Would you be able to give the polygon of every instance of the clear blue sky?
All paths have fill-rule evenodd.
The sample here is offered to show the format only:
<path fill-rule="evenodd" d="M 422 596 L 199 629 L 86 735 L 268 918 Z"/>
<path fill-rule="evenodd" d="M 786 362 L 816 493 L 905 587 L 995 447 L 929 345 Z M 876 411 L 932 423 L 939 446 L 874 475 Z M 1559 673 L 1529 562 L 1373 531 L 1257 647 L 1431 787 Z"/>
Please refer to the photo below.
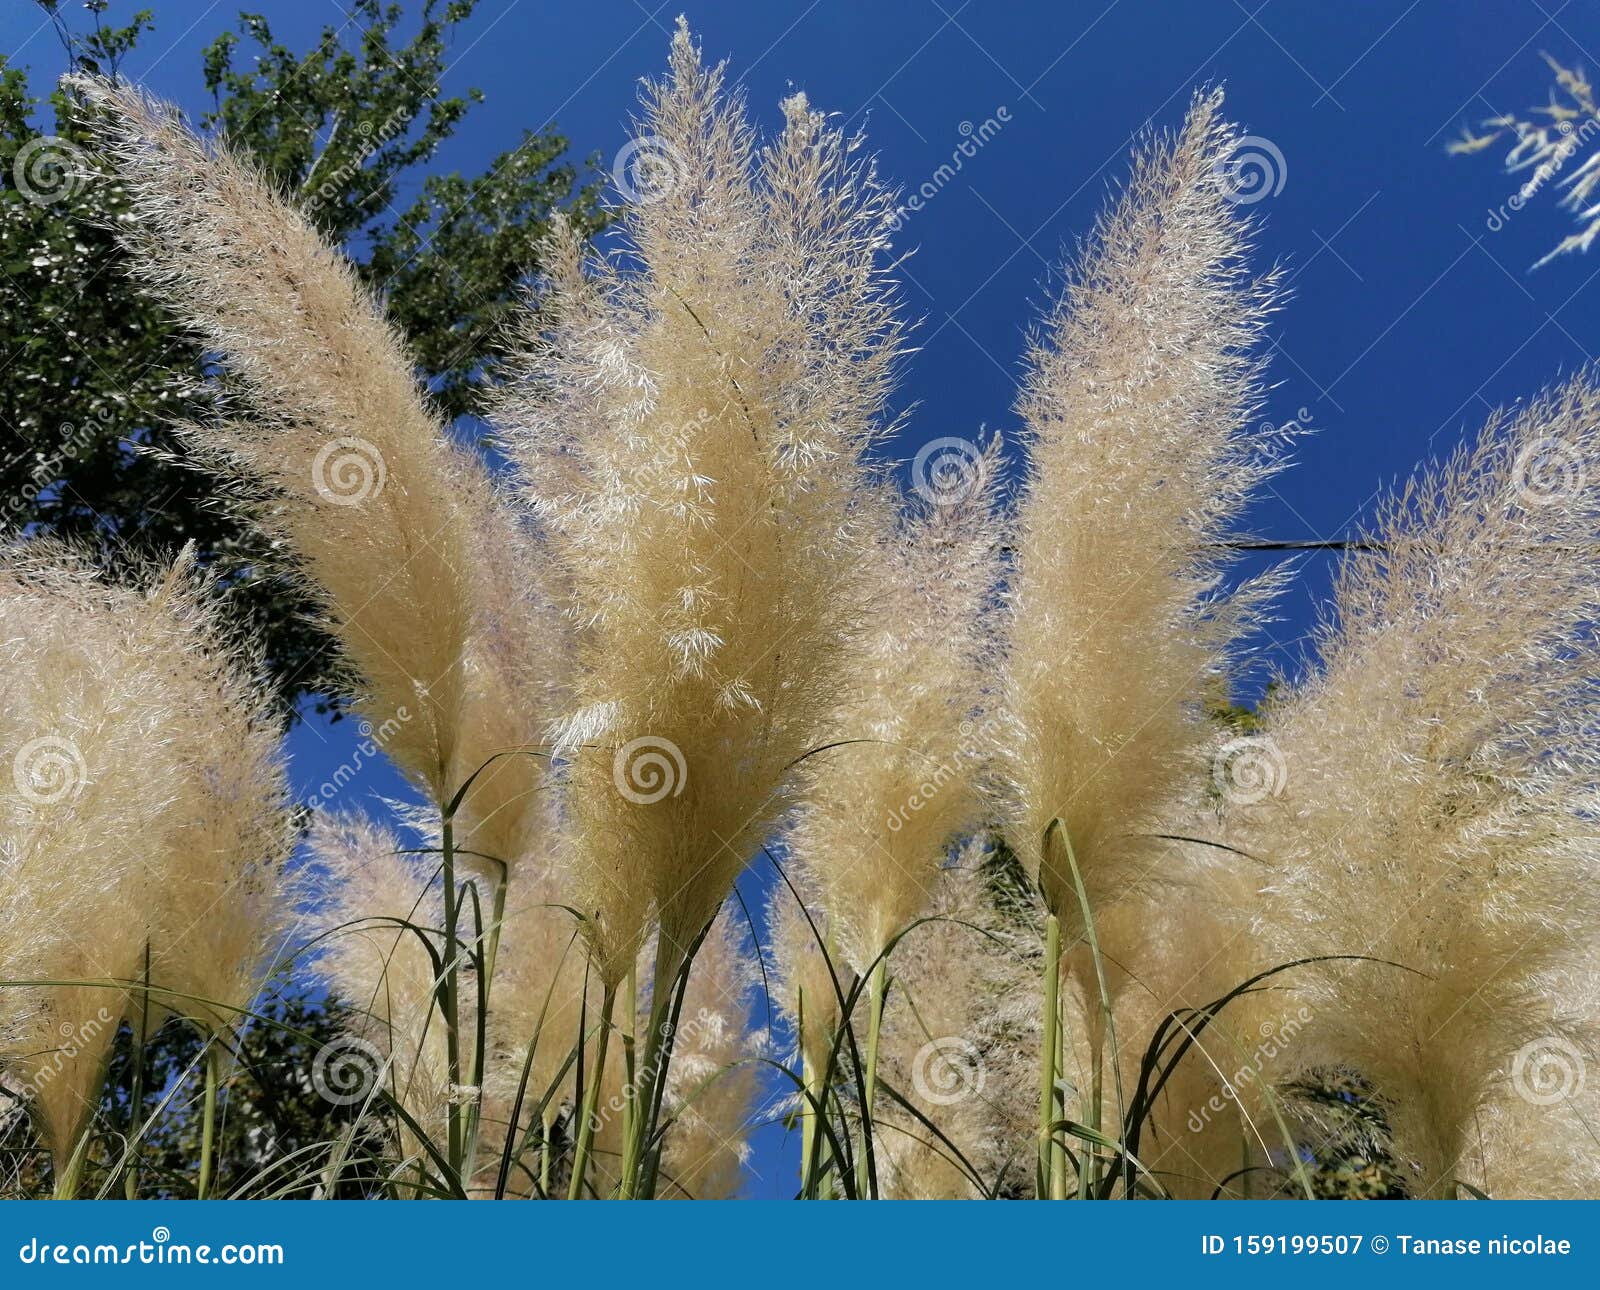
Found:
<path fill-rule="evenodd" d="M 1493 154 L 1452 160 L 1443 145 L 1463 124 L 1545 100 L 1548 76 L 1538 52 L 1600 68 L 1600 5 L 1591 0 L 1343 0 L 1335 5 L 1269 0 L 1029 0 L 1013 3 L 952 0 L 668 1 L 484 0 L 454 51 L 445 89 L 482 88 L 488 99 L 437 160 L 440 168 L 480 169 L 529 127 L 552 123 L 607 170 L 624 142 L 640 76 L 661 69 L 673 18 L 684 11 L 711 58 L 727 58 L 765 124 L 793 88 L 866 130 L 884 171 L 911 189 L 927 181 L 973 128 L 1005 109 L 1011 120 L 905 225 L 907 302 L 922 321 L 919 353 L 907 364 L 902 398 L 920 406 L 896 455 L 908 458 L 925 439 L 1014 426 L 1011 406 L 1024 329 L 1047 297 L 1050 270 L 1091 223 L 1141 128 L 1175 123 L 1195 86 L 1223 81 L 1231 114 L 1284 157 L 1283 190 L 1259 202 L 1261 263 L 1284 262 L 1295 296 L 1276 321 L 1269 422 L 1308 418 L 1314 431 L 1253 519 L 1259 533 L 1281 539 L 1338 538 L 1369 509 L 1376 489 L 1469 434 L 1492 406 L 1524 396 L 1590 358 L 1600 340 L 1600 260 L 1570 256 L 1531 275 L 1527 268 L 1571 228 L 1547 193 L 1493 232 L 1485 219 L 1515 191 Z M 197 53 L 230 20 L 239 0 L 150 0 L 158 27 L 123 70 L 196 111 L 204 108 Z M 60 70 L 61 52 L 31 6 L 11 1 L 0 18 L 3 47 L 41 75 Z M 349 17 L 334 0 L 252 0 L 291 44 Z M 1283 661 L 1292 664 L 1328 571 L 1314 559 L 1273 634 Z M 308 788 L 346 755 L 348 732 L 311 727 L 296 734 L 297 775 Z M 768 1133 L 757 1150 L 753 1195 L 792 1192 L 792 1167 Z M 362 778 L 364 792 L 393 791 L 393 780 L 377 772 Z"/>

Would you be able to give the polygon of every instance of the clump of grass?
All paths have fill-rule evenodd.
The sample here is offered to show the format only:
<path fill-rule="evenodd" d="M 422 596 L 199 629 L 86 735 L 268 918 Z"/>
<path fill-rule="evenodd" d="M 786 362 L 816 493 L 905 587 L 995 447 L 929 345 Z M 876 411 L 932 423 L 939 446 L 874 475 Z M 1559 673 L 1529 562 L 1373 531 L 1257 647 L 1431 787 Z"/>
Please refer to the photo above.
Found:
<path fill-rule="evenodd" d="M 0 979 L 8 982 L 0 1057 L 52 1156 L 57 1195 L 74 1195 L 90 1148 L 89 1136 L 117 1029 L 127 1019 L 145 1036 L 170 1012 L 186 1017 L 206 1033 L 207 1115 L 214 1115 L 217 1083 L 233 1034 L 274 960 L 286 911 L 284 864 L 293 839 L 275 730 L 243 656 L 208 609 L 188 551 L 141 588 L 111 587 L 66 549 L 27 543 L 0 551 L 0 622 L 7 656 L 4 747 L 15 751 L 0 800 L 0 851 L 15 889 L 0 917 Z M 211 1157 L 203 1150 L 199 1187 L 203 1194 Z"/>
<path fill-rule="evenodd" d="M 1010 507 L 997 440 L 902 500 L 874 461 L 904 335 L 886 251 L 893 200 L 868 160 L 798 95 L 770 144 L 680 23 L 665 80 L 647 86 L 635 152 L 648 152 L 611 256 L 558 227 L 498 416 L 516 477 L 507 485 L 438 424 L 405 353 L 345 262 L 248 166 L 127 86 L 79 78 L 138 217 L 124 231 L 144 278 L 216 348 L 245 415 L 189 431 L 194 454 L 248 495 L 324 604 L 364 711 L 416 793 L 396 829 L 355 814 L 319 815 L 294 886 L 282 767 L 252 658 L 223 629 L 187 554 L 142 587 L 109 587 L 65 551 L 23 544 L 0 557 L 1 746 L 50 754 L 0 802 L 0 844 L 18 894 L 0 913 L 0 1062 L 52 1155 L 57 1193 L 78 1191 L 117 1024 L 178 1014 L 202 1032 L 195 1193 L 209 1195 L 228 1054 L 296 911 L 314 974 L 340 997 L 347 1033 L 317 1054 L 318 1093 L 360 1105 L 335 1139 L 261 1172 L 263 1194 L 574 1198 L 730 1195 L 737 1188 L 759 1069 L 789 1083 L 806 1198 L 1312 1194 L 1311 1138 L 1330 1119 L 1307 1096 L 1330 1071 L 1359 1090 L 1365 1146 L 1404 1169 L 1413 1194 L 1554 1190 L 1596 1171 L 1581 1137 L 1552 1134 L 1508 1093 L 1544 1042 L 1582 1057 L 1594 1043 L 1594 960 L 1574 948 L 1592 926 L 1596 493 L 1600 398 L 1587 375 L 1488 426 L 1479 441 L 1392 501 L 1344 567 L 1316 665 L 1223 739 L 1214 718 L 1279 578 L 1224 590 L 1241 512 L 1282 460 L 1278 438 L 1253 426 L 1263 375 L 1258 343 L 1279 284 L 1249 269 L 1250 227 L 1224 176 L 1240 134 L 1203 93 L 1176 134 L 1147 142 L 1031 348 L 1019 407 L 1028 467 Z M 131 1085 L 125 1150 L 106 1177 L 140 1195 L 138 1137 L 197 1073 L 162 1091 Z M 763 852 L 777 872 L 765 930 L 746 943 L 734 880 Z M 771 939 L 771 992 L 794 1049 L 782 1054 L 748 1015 Z M 1269 760 L 1267 792 L 1238 794 L 1222 755 L 1243 741 Z M 1256 1042 L 1289 1005 L 1294 1034 Z"/>
<path fill-rule="evenodd" d="M 1577 482 L 1600 467 L 1600 395 L 1588 374 L 1518 408 L 1495 414 L 1475 441 L 1418 478 L 1383 507 L 1367 549 L 1346 558 L 1314 672 L 1274 705 L 1264 729 L 1282 752 L 1287 791 L 1242 815 L 1239 837 L 1272 865 L 1261 940 L 1282 954 L 1359 953 L 1402 966 L 1334 965 L 1297 979 L 1317 1018 L 1297 1060 L 1361 1071 L 1385 1098 L 1397 1153 L 1408 1165 L 1417 1195 L 1449 1196 L 1474 1149 L 1481 1108 L 1503 1090 L 1522 1046 L 1567 1044 L 1574 1064 L 1590 1039 L 1541 1002 L 1561 977 L 1586 963 L 1585 932 L 1595 925 L 1592 864 L 1597 842 L 1592 793 L 1598 766 L 1592 632 L 1600 591 L 1593 554 L 1600 535 L 1600 492 Z"/>

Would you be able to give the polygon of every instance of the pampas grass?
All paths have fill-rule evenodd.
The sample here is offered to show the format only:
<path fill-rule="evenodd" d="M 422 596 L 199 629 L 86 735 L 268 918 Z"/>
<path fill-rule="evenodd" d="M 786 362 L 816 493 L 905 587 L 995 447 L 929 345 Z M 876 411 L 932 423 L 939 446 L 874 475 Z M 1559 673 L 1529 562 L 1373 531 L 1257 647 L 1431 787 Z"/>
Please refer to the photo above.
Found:
<path fill-rule="evenodd" d="M 948 844 L 979 821 L 985 760 L 980 715 L 987 664 L 983 627 L 999 583 L 995 497 L 1002 464 L 996 439 L 971 461 L 971 477 L 949 493 L 919 498 L 870 564 L 876 587 L 864 655 L 834 721 L 839 741 L 807 761 L 804 800 L 787 840 L 788 852 L 817 884 L 822 905 L 833 913 L 836 952 L 857 973 L 869 973 L 896 933 L 904 931 L 932 900 Z"/>
<path fill-rule="evenodd" d="M 552 329 L 523 361 L 528 379 L 507 391 L 501 415 L 570 588 L 579 635 L 574 712 L 564 724 L 576 873 L 603 977 L 619 982 L 652 923 L 660 921 L 666 981 L 794 794 L 794 765 L 829 738 L 832 695 L 849 680 L 866 590 L 859 570 L 882 520 L 860 458 L 876 432 L 899 335 L 878 254 L 887 194 L 801 97 L 787 101 L 784 134 L 760 150 L 737 97 L 724 91 L 722 68 L 707 68 L 680 25 L 667 81 L 648 87 L 640 133 L 671 168 L 658 198 L 626 209 L 621 222 L 630 258 L 584 264 L 570 230 L 553 245 L 545 310 Z"/>
<path fill-rule="evenodd" d="M 403 829 L 350 810 L 316 815 L 293 884 L 284 875 L 297 837 L 256 661 L 230 638 L 188 553 L 140 587 L 109 587 L 68 552 L 24 543 L 0 558 L 3 748 L 46 754 L 0 803 L 0 844 L 17 894 L 0 913 L 0 1062 L 54 1157 L 58 1192 L 76 1191 L 117 1023 L 172 1012 L 208 1036 L 196 1194 L 209 1191 L 222 1060 L 292 928 L 347 1031 L 313 1058 L 315 1094 L 358 1109 L 305 1179 L 309 1190 L 413 1197 L 719 1197 L 737 1192 L 763 1069 L 797 1132 L 804 1197 L 1303 1195 L 1319 1116 L 1294 1098 L 1320 1078 L 1371 1092 L 1370 1112 L 1414 1194 L 1580 1192 L 1596 1174 L 1594 1150 L 1529 1110 L 1530 1062 L 1596 1054 L 1593 960 L 1577 949 L 1594 926 L 1596 504 L 1598 396 L 1588 375 L 1491 422 L 1479 440 L 1390 502 L 1344 567 L 1314 662 L 1241 727 L 1215 718 L 1281 576 L 1231 587 L 1227 554 L 1252 495 L 1283 462 L 1279 438 L 1252 425 L 1263 382 L 1258 345 L 1279 284 L 1249 269 L 1251 229 L 1224 176 L 1240 135 L 1205 92 L 1175 134 L 1147 140 L 1030 348 L 1018 406 L 1026 464 L 1012 504 L 997 439 L 972 449 L 956 496 L 945 474 L 902 498 L 880 461 L 895 360 L 906 351 L 887 238 L 895 203 L 867 157 L 797 94 L 770 143 L 680 22 L 664 79 L 646 86 L 618 239 L 599 255 L 558 223 L 497 406 L 503 474 L 440 427 L 402 347 L 348 265 L 249 165 L 128 86 L 77 78 L 135 211 L 123 234 L 141 275 L 219 356 L 224 415 L 186 432 L 194 458 L 246 497 L 324 605 L 362 710 L 420 800 L 390 805 Z M 747 937 L 735 882 L 757 856 L 773 863 L 766 920 Z M 1267 760 L 1271 793 L 1237 792 L 1238 745 Z M 783 1027 L 770 1036 L 751 1005 L 758 976 Z M 1580 1080 L 1562 1110 L 1590 1115 Z"/>
<path fill-rule="evenodd" d="M 88 1149 L 84 1134 L 94 1113 L 117 1027 L 134 1008 L 136 982 L 140 1015 L 179 1013 L 209 1032 L 231 1036 L 266 976 L 284 923 L 284 869 L 291 833 L 274 730 L 245 663 L 208 609 L 188 551 L 141 590 L 106 586 L 68 550 L 26 544 L 0 554 L 0 621 L 6 652 L 5 748 L 15 750 L 0 843 L 15 889 L 6 904 L 0 939 L 0 978 L 13 983 L 0 1018 L 6 1068 L 25 1093 L 53 1159 L 58 1193 L 72 1195 Z"/>
<path fill-rule="evenodd" d="M 1064 848 L 1044 843 L 1051 822 L 1060 819 L 1093 907 L 1103 907 L 1147 881 L 1148 862 L 1140 834 L 1164 799 L 1204 775 L 1207 734 L 1194 699 L 1211 678 L 1228 674 L 1227 648 L 1246 607 L 1219 599 L 1220 545 L 1255 488 L 1275 469 L 1275 442 L 1250 422 L 1259 397 L 1260 363 L 1251 355 L 1273 297 L 1273 278 L 1251 278 L 1246 265 L 1249 225 L 1217 176 L 1238 135 L 1220 116 L 1220 93 L 1197 98 L 1179 135 L 1147 145 L 1120 200 L 1103 220 L 1032 353 L 1020 409 L 1029 433 L 1030 467 L 1017 506 L 1015 572 L 1008 589 L 1001 756 L 1015 804 L 1009 837 L 1058 918 L 1081 918 Z"/>
<path fill-rule="evenodd" d="M 167 107 L 124 85 L 82 76 L 71 83 L 98 110 L 103 139 L 131 202 L 131 217 L 118 227 L 140 273 L 164 302 L 211 344 L 238 378 L 239 415 L 189 432 L 196 458 L 249 492 L 263 524 L 293 551 L 326 605 L 332 627 L 362 682 L 363 706 L 375 726 L 399 718 L 386 752 L 442 801 L 455 787 L 448 782 L 463 699 L 462 654 L 472 615 L 467 569 L 471 538 L 470 494 L 458 480 L 452 450 L 424 399 L 400 343 L 344 258 L 324 244 L 309 222 L 233 152 L 204 144 Z"/>
<path fill-rule="evenodd" d="M 1300 979 L 1315 1014 L 1317 1042 L 1300 1056 L 1361 1071 L 1376 1085 L 1419 1194 L 1450 1195 L 1476 1135 L 1475 1121 L 1523 1045 L 1562 1037 L 1567 1023 L 1550 1005 L 1550 977 L 1578 957 L 1594 924 L 1596 728 L 1592 627 L 1600 601 L 1594 554 L 1600 535 L 1600 493 L 1582 482 L 1600 472 L 1600 393 L 1587 373 L 1522 407 L 1495 414 L 1477 439 L 1387 503 L 1374 526 L 1372 552 L 1352 555 L 1342 569 L 1316 672 L 1272 709 L 1265 730 L 1281 751 L 1287 789 L 1260 805 L 1242 837 L 1273 864 L 1262 932 L 1272 954 L 1364 954 L 1389 963 L 1332 966 Z M 1583 1051 L 1593 1033 L 1566 1036 Z"/>

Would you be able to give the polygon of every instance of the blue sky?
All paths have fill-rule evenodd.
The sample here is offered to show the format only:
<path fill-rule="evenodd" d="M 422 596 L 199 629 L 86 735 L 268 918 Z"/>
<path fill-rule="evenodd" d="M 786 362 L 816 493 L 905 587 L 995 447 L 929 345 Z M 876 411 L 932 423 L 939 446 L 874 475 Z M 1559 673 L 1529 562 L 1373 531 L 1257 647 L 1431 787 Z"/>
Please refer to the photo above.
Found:
<path fill-rule="evenodd" d="M 1600 67 L 1600 5 L 1591 0 L 1353 0 L 1316 5 L 1277 0 L 1199 0 L 976 3 L 971 0 L 818 0 L 814 3 L 484 0 L 455 47 L 445 89 L 482 88 L 488 99 L 437 160 L 441 169 L 479 170 L 529 127 L 552 123 L 608 170 L 625 139 L 640 77 L 663 66 L 671 20 L 682 10 L 712 58 L 727 57 L 762 123 L 773 124 L 779 98 L 797 88 L 866 132 L 885 174 L 916 190 L 987 120 L 1001 121 L 982 148 L 905 223 L 907 305 L 922 322 L 900 399 L 918 407 L 894 455 L 908 459 L 922 441 L 988 427 L 1008 432 L 1025 329 L 1048 299 L 1051 271 L 1091 224 L 1142 128 L 1174 125 L 1197 85 L 1224 82 L 1230 113 L 1282 155 L 1282 190 L 1258 202 L 1260 264 L 1283 263 L 1294 295 L 1275 321 L 1268 422 L 1304 422 L 1313 431 L 1251 519 L 1259 534 L 1287 540 L 1340 538 L 1369 510 L 1377 490 L 1473 431 L 1491 407 L 1522 397 L 1588 360 L 1600 341 L 1600 261 L 1574 255 L 1531 274 L 1528 268 L 1571 228 L 1548 192 L 1491 232 L 1488 216 L 1516 191 L 1494 154 L 1450 159 L 1443 144 L 1465 124 L 1545 100 L 1548 77 L 1538 53 Z M 123 71 L 196 111 L 204 109 L 197 54 L 231 19 L 236 0 L 150 0 L 158 26 Z M 41 76 L 60 70 L 61 52 L 31 6 L 11 2 L 0 17 L 1 46 Z M 1327 581 L 1327 558 L 1312 559 L 1265 646 L 1290 667 Z M 349 16 L 332 0 L 252 0 L 294 45 Z M 308 789 L 348 755 L 352 731 L 311 725 L 294 735 L 297 777 Z M 756 1154 L 753 1195 L 792 1191 L 790 1166 L 769 1134 Z M 394 791 L 382 769 L 362 773 L 362 792 Z"/>

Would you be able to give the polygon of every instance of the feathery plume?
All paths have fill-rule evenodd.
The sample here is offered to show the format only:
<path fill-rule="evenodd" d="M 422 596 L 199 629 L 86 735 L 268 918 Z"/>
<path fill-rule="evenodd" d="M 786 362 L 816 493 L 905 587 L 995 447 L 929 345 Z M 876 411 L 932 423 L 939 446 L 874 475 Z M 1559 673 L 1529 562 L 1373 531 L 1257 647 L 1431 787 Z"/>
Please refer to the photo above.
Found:
<path fill-rule="evenodd" d="M 993 1189 L 1001 1196 L 1021 1195 L 1034 1158 L 1035 1071 L 1032 1064 L 1039 1040 L 1040 993 L 1036 959 L 1038 940 L 1031 918 L 1019 921 L 1007 910 L 1006 876 L 995 870 L 986 839 L 973 839 L 941 873 L 929 911 L 933 921 L 916 928 L 896 947 L 882 1033 L 882 1064 L 885 1081 L 943 1135 L 886 1098 L 878 1098 L 874 1120 L 883 1196 L 898 1199 L 966 1199 Z"/>
<path fill-rule="evenodd" d="M 978 815 L 981 750 L 979 707 L 987 660 L 982 625 L 997 584 L 998 531 L 993 505 L 1001 463 L 998 438 L 966 459 L 967 477 L 930 490 L 870 565 L 876 581 L 865 658 L 849 681 L 835 722 L 840 742 L 807 761 L 804 799 L 788 841 L 789 851 L 816 882 L 843 960 L 862 974 L 928 904 L 947 858 L 946 847 Z"/>
<path fill-rule="evenodd" d="M 131 202 L 130 217 L 118 226 L 139 272 L 175 312 L 213 345 L 236 378 L 249 414 L 190 430 L 189 442 L 199 458 L 253 492 L 262 524 L 293 550 L 325 602 L 333 629 L 362 680 L 374 723 L 399 718 L 386 751 L 440 801 L 445 801 L 462 697 L 461 657 L 472 614 L 467 564 L 471 540 L 468 500 L 451 446 L 422 395 L 403 347 L 346 260 L 242 158 L 189 132 L 174 113 L 130 86 L 77 75 L 68 83 L 97 108 L 100 133 Z"/>
<path fill-rule="evenodd" d="M 1103 220 L 1034 351 L 1020 408 L 1030 437 L 1031 463 L 1019 502 L 1013 575 L 1008 596 L 1000 753 L 1013 804 L 1009 840 L 1043 890 L 1048 909 L 1070 924 L 1081 916 L 1064 847 L 1044 842 L 1052 820 L 1061 819 L 1094 911 L 1125 895 L 1146 876 L 1147 846 L 1139 839 L 1164 801 L 1203 773 L 1206 734 L 1194 696 L 1227 666 L 1228 640 L 1257 597 L 1219 601 L 1219 546 L 1255 487 L 1275 469 L 1273 443 L 1249 423 L 1258 401 L 1260 362 L 1251 353 L 1273 298 L 1274 277 L 1251 279 L 1246 265 L 1249 226 L 1223 177 L 1238 132 L 1220 117 L 1221 94 L 1197 97 L 1177 138 L 1150 144 L 1137 158 L 1127 191 Z"/>
<path fill-rule="evenodd" d="M 795 762 L 822 743 L 862 610 L 861 558 L 880 519 L 870 499 L 861 454 L 876 432 L 900 335 L 879 254 L 888 201 L 873 172 L 800 96 L 787 101 L 784 135 L 759 154 L 738 96 L 724 92 L 722 68 L 706 68 L 680 23 L 666 81 L 648 88 L 638 148 L 651 150 L 656 187 L 621 218 L 629 257 L 584 266 L 575 233 L 559 233 L 549 252 L 548 334 L 531 338 L 525 380 L 507 392 L 501 414 L 572 593 L 579 633 L 575 712 L 563 726 L 580 895 L 604 977 L 619 981 L 657 916 L 667 959 L 681 955 L 710 921 L 736 874 L 790 800 Z"/>
<path fill-rule="evenodd" d="M 93 610 L 95 589 L 81 569 L 56 572 L 13 547 L 0 571 L 0 750 L 5 754 L 0 794 L 0 856 L 8 896 L 0 907 L 0 979 L 14 983 L 3 988 L 0 1037 L 10 1087 L 25 1096 L 54 1161 L 58 1188 L 98 1101 L 106 1063 L 129 997 L 124 983 L 139 974 L 148 923 L 144 861 L 181 775 L 167 719 L 173 715 L 157 658 L 135 648 L 123 621 Z M 123 597 L 124 616 L 136 608 Z"/>
<path fill-rule="evenodd" d="M 793 1038 L 795 1058 L 810 1070 L 823 1071 L 841 1019 L 839 988 L 849 989 L 849 980 L 841 978 L 837 986 L 818 936 L 831 940 L 827 916 L 815 899 L 815 885 L 798 866 L 789 876 L 807 902 L 804 912 L 787 886 L 779 882 L 770 893 L 765 922 L 771 941 L 772 973 L 771 999 Z"/>
<path fill-rule="evenodd" d="M 1321 632 L 1319 666 L 1294 692 L 1271 705 L 1265 731 L 1282 759 L 1284 792 L 1240 813 L 1247 848 L 1273 864 L 1263 928 L 1270 951 L 1284 958 L 1359 953 L 1385 962 L 1331 965 L 1296 978 L 1318 1021 L 1302 1061 L 1360 1072 L 1378 1089 L 1417 1194 L 1449 1196 L 1473 1137 L 1473 1119 L 1522 1045 L 1563 1036 L 1546 983 L 1581 951 L 1595 915 L 1597 716 L 1593 627 L 1600 605 L 1594 557 L 1600 528 L 1600 388 L 1584 373 L 1520 409 L 1495 413 L 1477 439 L 1383 506 L 1370 549 L 1348 556 L 1336 585 L 1336 619 Z"/>
<path fill-rule="evenodd" d="M 554 775 L 550 772 L 547 736 L 550 725 L 566 707 L 571 669 L 571 633 L 561 614 L 564 595 L 534 522 L 472 462 L 461 466 L 473 531 L 472 622 L 464 643 L 462 696 L 450 783 L 459 786 L 473 780 L 459 810 L 458 845 L 484 863 L 499 862 L 514 890 L 526 871 L 528 891 L 515 893 L 521 902 L 567 898 L 552 868 L 561 822 Z"/>
<path fill-rule="evenodd" d="M 350 1011 L 351 1033 L 347 1053 L 332 1052 L 325 1063 L 337 1097 L 375 1097 L 381 1088 L 403 1107 L 434 1143 L 443 1141 L 450 1090 L 444 1022 L 434 1013 L 437 978 L 433 957 L 442 952 L 443 901 L 431 868 L 404 851 L 395 833 L 359 815 L 321 812 L 314 819 L 308 841 L 323 882 L 308 879 L 306 925 L 318 950 L 317 969 L 333 995 Z M 404 1162 L 422 1159 L 424 1149 L 416 1131 L 403 1123 L 398 1130 Z"/>
<path fill-rule="evenodd" d="M 680 1032 L 664 1098 L 671 1120 L 664 1143 L 664 1198 L 727 1199 L 737 1194 L 748 1153 L 749 1119 L 757 1080 L 750 1058 L 756 1043 L 748 1028 L 750 1004 L 757 978 L 732 911 L 724 909 L 695 959 L 685 991 Z"/>
<path fill-rule="evenodd" d="M 281 732 L 254 659 L 232 638 L 206 601 L 208 586 L 194 575 L 190 547 L 164 577 L 153 599 L 161 615 L 154 630 L 170 637 L 170 649 L 184 666 L 174 677 L 186 701 L 175 710 L 170 729 L 184 766 L 176 800 L 167 809 L 166 859 L 157 878 L 156 917 L 150 940 L 150 974 L 155 1004 L 189 1016 L 207 1029 L 231 1033 L 270 973 L 274 955 L 282 948 L 292 907 L 286 867 L 298 839 L 280 749 Z"/>
<path fill-rule="evenodd" d="M 30 1098 L 56 1165 L 58 1186 L 71 1186 L 69 1161 L 96 1106 L 111 1043 L 130 1002 L 130 983 L 149 976 L 157 1009 L 183 1012 L 211 1028 L 231 1027 L 255 993 L 279 913 L 281 864 L 293 842 L 273 729 L 230 640 L 208 607 L 188 549 L 145 590 L 105 585 L 70 549 L 32 542 L 0 552 L 0 624 L 6 676 L 0 744 L 11 754 L 0 846 L 13 890 L 0 921 L 0 978 L 45 982 L 7 1000 L 3 1024 L 8 1064 Z"/>

